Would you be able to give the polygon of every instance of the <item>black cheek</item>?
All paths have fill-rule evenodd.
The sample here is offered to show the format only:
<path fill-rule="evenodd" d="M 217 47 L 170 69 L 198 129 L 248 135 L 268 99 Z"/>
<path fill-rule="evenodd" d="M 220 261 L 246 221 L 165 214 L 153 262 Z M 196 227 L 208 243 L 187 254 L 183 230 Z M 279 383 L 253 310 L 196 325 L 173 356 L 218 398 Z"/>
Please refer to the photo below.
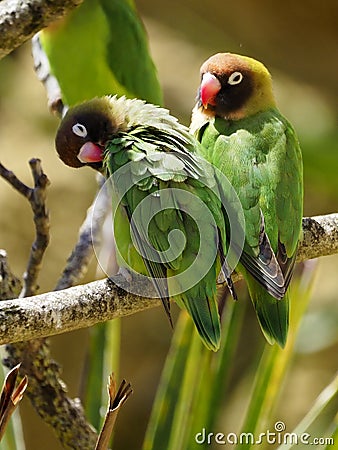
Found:
<path fill-rule="evenodd" d="M 223 86 L 216 98 L 216 112 L 220 115 L 224 115 L 235 112 L 241 109 L 246 103 L 250 97 L 252 93 L 252 86 L 249 80 L 243 80 L 243 82 L 237 85 L 231 85 L 227 84 Z"/>

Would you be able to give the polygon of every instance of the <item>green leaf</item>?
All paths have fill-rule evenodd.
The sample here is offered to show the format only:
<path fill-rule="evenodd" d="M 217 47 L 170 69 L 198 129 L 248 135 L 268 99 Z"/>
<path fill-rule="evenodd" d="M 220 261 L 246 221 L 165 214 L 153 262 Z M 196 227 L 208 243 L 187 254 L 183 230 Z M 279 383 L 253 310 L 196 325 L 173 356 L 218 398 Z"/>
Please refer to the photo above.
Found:
<path fill-rule="evenodd" d="M 192 339 L 193 333 L 193 323 L 185 311 L 182 311 L 176 325 L 171 347 L 164 367 L 145 438 L 143 450 L 156 450 L 160 448 L 173 449 L 178 450 L 183 447 L 173 447 L 179 438 L 178 434 L 181 430 L 186 418 L 183 417 L 183 423 L 178 423 L 177 429 L 173 431 L 173 425 L 189 405 L 195 382 L 195 375 L 191 370 L 188 363 L 188 358 L 195 360 L 199 358 L 196 351 L 199 343 L 196 339 Z"/>
<path fill-rule="evenodd" d="M 299 438 L 313 444 L 317 442 L 315 448 L 330 449 L 337 448 L 333 446 L 338 443 L 338 417 L 337 413 L 338 409 L 338 375 L 320 394 L 311 409 L 299 424 L 291 433 Z M 289 443 L 286 442 L 277 448 L 277 450 L 288 450 L 300 448 L 298 444 L 293 442 Z"/>
<path fill-rule="evenodd" d="M 236 356 L 236 352 L 246 305 L 246 302 L 235 302 L 228 296 L 222 318 L 222 337 L 220 350 L 216 353 L 212 353 L 205 350 L 209 356 L 209 360 L 205 365 L 201 384 L 197 392 L 198 398 L 197 403 L 197 407 L 194 411 L 193 420 L 191 426 L 191 435 L 190 444 L 186 449 L 192 449 L 196 447 L 195 440 L 196 433 L 201 432 L 203 428 L 209 431 L 215 429 L 216 422 L 219 415 L 221 406 L 228 388 L 233 366 L 232 362 Z M 201 449 L 210 447 L 206 442 L 204 446 L 200 444 L 197 448 Z"/>
<path fill-rule="evenodd" d="M 223 394 L 227 387 L 232 367 L 231 363 L 237 347 L 238 338 L 242 321 L 245 303 L 240 304 L 228 299 L 222 321 L 223 332 L 221 348 L 217 353 L 213 353 L 204 346 L 191 320 L 185 311 L 181 312 L 179 320 L 176 326 L 171 348 L 167 358 L 156 397 L 145 439 L 143 450 L 157 450 L 162 447 L 168 450 L 185 450 L 204 447 L 196 443 L 196 434 L 204 428 L 211 429 L 214 425 L 218 415 Z"/>
<path fill-rule="evenodd" d="M 296 339 L 301 319 L 310 299 L 314 278 L 314 270 L 317 265 L 312 262 L 306 264 L 303 274 L 300 280 L 295 279 L 291 287 L 290 298 L 292 306 L 291 308 L 290 327 L 289 334 L 286 347 L 282 350 L 279 346 L 266 344 L 256 373 L 248 408 L 241 433 L 249 433 L 255 436 L 269 429 L 271 417 L 280 395 L 282 384 L 292 359 Z M 253 443 L 249 442 L 243 442 L 236 446 L 236 450 L 247 450 L 253 448 Z"/>
<path fill-rule="evenodd" d="M 100 429 L 102 420 L 101 414 L 102 406 L 105 411 L 107 402 L 107 382 L 109 376 L 113 371 L 118 379 L 120 347 L 120 321 L 116 318 L 115 320 L 100 324 L 91 328 L 90 344 L 87 367 L 87 374 L 86 395 L 84 401 L 86 414 L 90 423 L 98 430 Z"/>

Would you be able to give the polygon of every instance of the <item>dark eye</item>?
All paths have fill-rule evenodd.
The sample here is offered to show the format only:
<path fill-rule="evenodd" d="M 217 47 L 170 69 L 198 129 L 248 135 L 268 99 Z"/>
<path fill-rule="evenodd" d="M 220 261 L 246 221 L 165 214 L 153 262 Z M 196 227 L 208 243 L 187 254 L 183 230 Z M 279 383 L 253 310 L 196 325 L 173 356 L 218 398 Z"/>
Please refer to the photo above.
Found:
<path fill-rule="evenodd" d="M 80 123 L 76 123 L 72 128 L 73 133 L 78 136 L 84 138 L 88 135 L 86 127 L 82 124 Z"/>
<path fill-rule="evenodd" d="M 228 79 L 228 84 L 232 85 L 236 85 L 240 83 L 242 81 L 243 77 L 242 73 L 237 71 L 238 72 L 233 72 Z"/>

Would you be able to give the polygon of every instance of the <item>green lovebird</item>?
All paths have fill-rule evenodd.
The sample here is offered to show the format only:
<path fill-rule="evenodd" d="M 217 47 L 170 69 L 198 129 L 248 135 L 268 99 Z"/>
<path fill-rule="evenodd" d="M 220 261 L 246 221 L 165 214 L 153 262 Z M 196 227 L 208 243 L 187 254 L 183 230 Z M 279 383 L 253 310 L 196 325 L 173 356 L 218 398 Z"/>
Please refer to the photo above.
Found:
<path fill-rule="evenodd" d="M 263 64 L 251 58 L 228 53 L 219 53 L 209 58 L 201 67 L 201 79 L 197 102 L 192 114 L 191 131 L 203 145 L 199 148 L 203 156 L 226 176 L 237 193 L 243 208 L 245 220 L 245 241 L 238 268 L 245 278 L 254 307 L 262 330 L 269 343 L 277 342 L 282 348 L 286 345 L 289 321 L 289 300 L 287 290 L 292 276 L 301 232 L 303 199 L 302 160 L 300 147 L 293 127 L 282 115 L 277 108 L 273 94 L 271 76 Z"/>
<path fill-rule="evenodd" d="M 170 319 L 170 308 L 169 297 L 173 299 L 190 314 L 205 345 L 212 350 L 218 350 L 220 342 L 220 320 L 218 312 L 216 282 L 221 266 L 230 289 L 235 296 L 225 256 L 227 252 L 225 222 L 213 166 L 197 155 L 199 144 L 187 128 L 182 125 L 166 110 L 140 100 L 105 96 L 88 101 L 69 109 L 61 123 L 56 136 L 56 150 L 64 163 L 72 167 L 90 166 L 102 173 L 113 186 L 114 231 L 116 240 L 119 265 L 150 277 Z M 126 217 L 131 226 L 125 226 Z"/>
<path fill-rule="evenodd" d="M 70 106 L 97 96 L 101 96 L 112 93 L 131 98 L 138 97 L 157 104 L 162 104 L 162 95 L 155 66 L 150 55 L 146 31 L 136 10 L 133 0 L 84 0 L 82 4 L 63 19 L 57 21 L 36 35 L 33 42 L 33 54 L 35 45 L 40 44 L 48 59 L 51 73 L 56 79 L 61 89 L 63 103 Z"/>

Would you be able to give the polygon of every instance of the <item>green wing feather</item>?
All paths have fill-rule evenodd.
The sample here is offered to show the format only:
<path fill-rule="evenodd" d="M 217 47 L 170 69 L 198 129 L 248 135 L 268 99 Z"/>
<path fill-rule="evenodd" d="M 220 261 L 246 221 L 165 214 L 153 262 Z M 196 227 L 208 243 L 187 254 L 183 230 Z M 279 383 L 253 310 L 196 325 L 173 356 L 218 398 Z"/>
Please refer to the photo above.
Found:
<path fill-rule="evenodd" d="M 302 207 L 302 166 L 300 149 L 292 127 L 277 110 L 272 109 L 242 120 L 229 122 L 217 118 L 198 131 L 201 140 L 203 155 L 226 175 L 238 194 L 244 211 L 245 221 L 245 242 L 240 267 L 247 281 L 250 293 L 263 331 L 270 342 L 277 341 L 281 346 L 285 344 L 288 326 L 288 299 L 285 293 L 290 280 L 301 229 Z"/>
<path fill-rule="evenodd" d="M 216 297 L 216 282 L 221 263 L 217 254 L 219 235 L 225 236 L 224 216 L 220 213 L 220 200 L 210 188 L 217 190 L 214 174 L 201 158 L 194 155 L 198 144 L 185 128 L 172 119 L 165 110 L 141 103 L 143 108 L 137 100 L 131 101 L 112 98 L 114 113 L 118 114 L 121 108 L 127 110 L 126 120 L 128 124 L 127 131 L 121 131 L 107 143 L 104 164 L 108 175 L 121 173 L 118 169 L 122 168 L 121 177 L 114 179 L 115 187 L 123 189 L 123 184 L 132 186 L 123 198 L 123 205 L 130 220 L 141 201 L 147 197 L 151 199 L 148 210 L 141 213 L 135 223 L 136 244 L 143 254 L 142 262 L 134 270 L 148 273 L 155 281 L 155 286 L 169 314 L 168 297 L 172 297 L 180 306 L 188 310 L 205 345 L 212 350 L 217 350 L 220 342 L 220 322 Z M 190 267 L 200 250 L 200 234 L 208 242 L 206 255 L 212 262 L 206 271 L 200 265 L 196 266 L 196 282 L 192 287 L 185 271 Z M 194 206 L 186 201 L 185 193 L 194 195 L 210 209 L 210 216 L 199 220 L 200 231 L 191 215 L 195 218 L 199 211 L 194 211 Z M 170 241 L 170 232 L 180 230 L 183 237 Z M 153 255 L 147 244 L 147 240 L 157 252 L 158 261 L 151 261 Z M 157 286 L 157 277 L 168 279 L 167 285 Z M 121 248 L 132 247 L 132 242 L 124 243 Z M 128 251 L 123 256 L 129 264 L 136 263 L 128 260 Z M 149 214 L 155 214 L 149 223 Z M 177 247 L 181 243 L 181 252 Z"/>
<path fill-rule="evenodd" d="M 162 104 L 162 96 L 156 70 L 150 55 L 146 32 L 134 6 L 134 2 L 130 0 L 84 0 L 82 4 L 71 12 L 65 19 L 56 23 L 39 33 L 40 42 L 48 58 L 52 73 L 56 78 L 61 88 L 64 102 L 69 105 L 73 105 L 88 99 L 113 93 L 126 96 L 131 98 L 138 97 L 157 104 Z"/>

